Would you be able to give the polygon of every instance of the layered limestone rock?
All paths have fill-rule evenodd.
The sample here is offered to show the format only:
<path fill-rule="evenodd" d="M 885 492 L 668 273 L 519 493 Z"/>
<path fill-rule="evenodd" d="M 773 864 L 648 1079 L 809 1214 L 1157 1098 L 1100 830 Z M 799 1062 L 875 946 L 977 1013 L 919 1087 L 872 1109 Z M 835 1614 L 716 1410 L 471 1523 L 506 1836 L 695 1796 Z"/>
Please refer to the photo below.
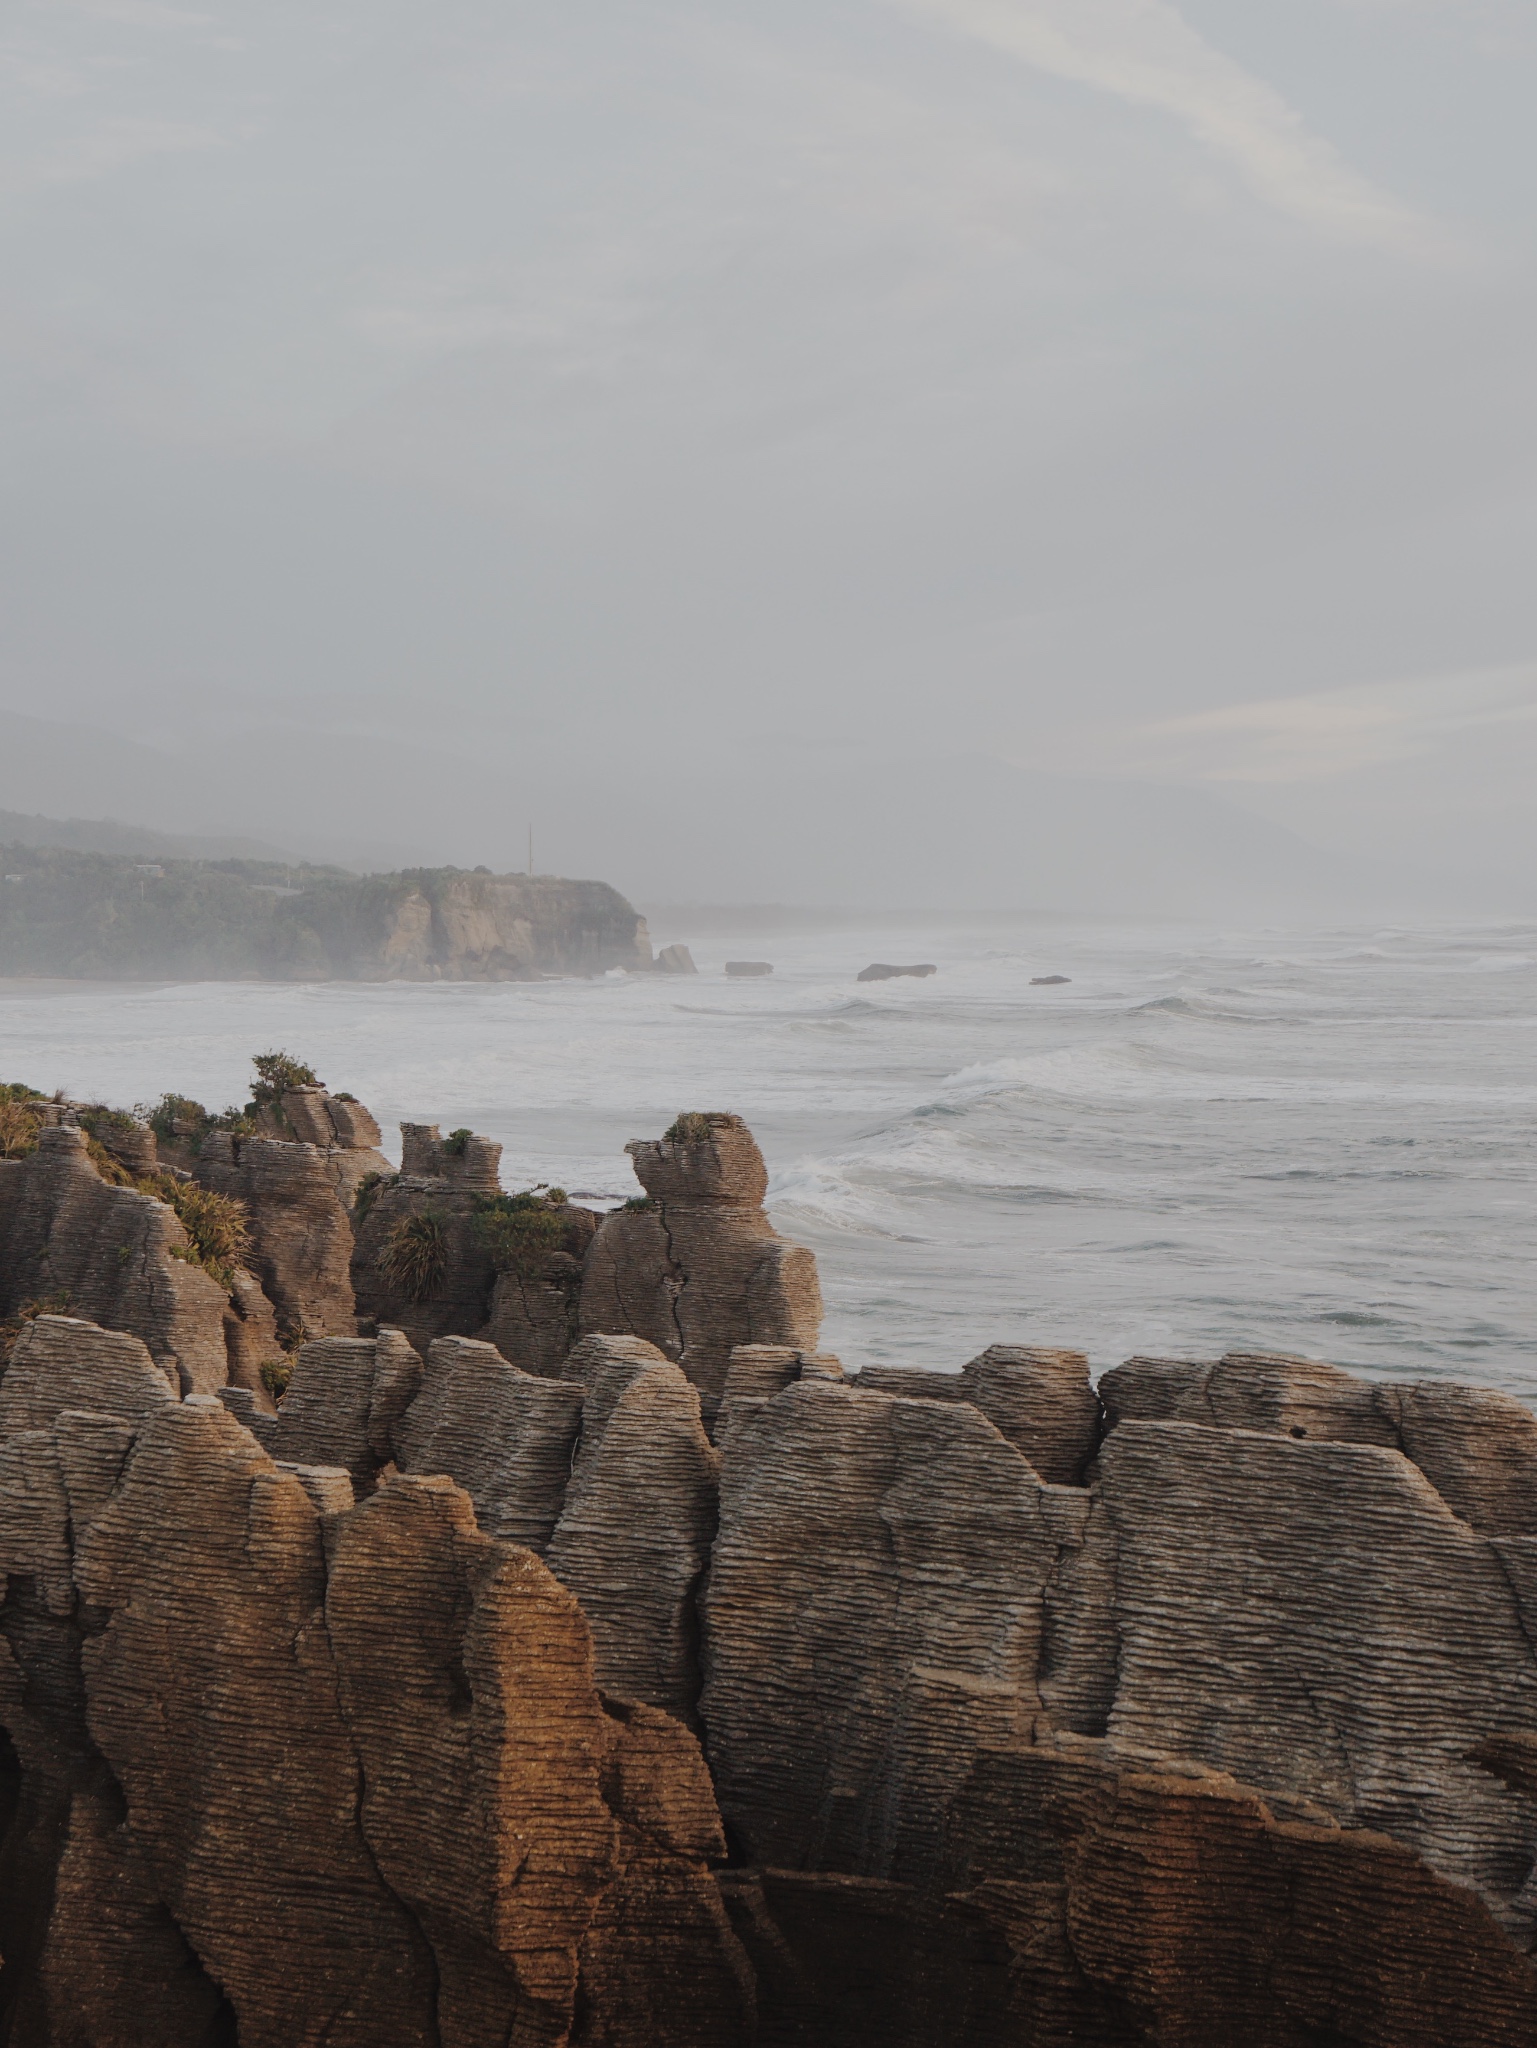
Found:
<path fill-rule="evenodd" d="M 580 1330 L 580 1306 L 586 1259 L 601 1220 L 595 1212 L 568 1202 L 561 1212 L 561 1242 L 532 1262 L 496 1272 L 486 1322 L 476 1334 L 493 1345 L 511 1362 L 532 1373 L 559 1377 Z"/>
<path fill-rule="evenodd" d="M 204 1135 L 192 1171 L 200 1184 L 242 1201 L 250 1223 L 255 1267 L 284 1337 L 354 1334 L 356 1323 L 351 1267 L 354 1242 L 351 1212 L 361 1184 L 390 1174 L 375 1120 L 360 1103 L 306 1086 L 283 1095 L 281 1118 L 266 1114 L 266 1135 L 242 1136 L 218 1129 Z"/>
<path fill-rule="evenodd" d="M 475 1331 L 496 1282 L 449 1247 L 422 1321 L 304 1343 L 277 1414 L 240 1385 L 203 1398 L 170 1348 L 63 1314 L 22 1322 L 0 1388 L 0 2038 L 19 2048 L 391 2047 L 757 2048 L 1211 2048 L 1518 2048 L 1537 2038 L 1537 1424 L 1508 1396 L 1440 1383 L 1372 1383 L 1320 1363 L 1237 1351 L 1218 1361 L 1132 1359 L 1091 1390 L 1080 1353 L 999 1344 L 956 1373 L 842 1372 L 762 1211 L 763 1163 L 736 1119 L 684 1118 L 660 1145 L 635 1148 L 650 1203 L 610 1218 L 588 1252 L 585 1298 L 618 1325 L 542 1351 L 532 1372 L 469 1333 L 432 1331 L 443 1305 Z M 60 1124 L 0 1179 L 0 1270 L 46 1275 L 55 1246 L 90 1280 L 92 1234 L 133 1214 Z M 511 1223 L 501 1252 L 527 1276 L 565 1225 L 543 1202 L 497 1195 L 494 1149 L 413 1126 L 407 1156 L 426 1172 L 372 1185 L 357 1203 L 361 1240 L 399 1189 L 398 1221 L 457 1214 L 490 1259 L 478 1202 Z M 323 1091 L 299 1090 L 280 1151 L 326 1159 Z"/>
<path fill-rule="evenodd" d="M 581 1429 L 571 1481 L 547 1553 L 550 1569 L 579 1599 L 592 1631 L 598 1682 L 605 1690 L 668 1710 L 693 1725 L 699 1688 L 697 1595 L 716 1525 L 719 1459 L 704 1430 L 698 1393 L 676 1366 L 636 1339 L 584 1339 L 566 1363 L 567 1378 L 584 1389 Z"/>
<path fill-rule="evenodd" d="M 0 1254 L 0 1316 L 13 1315 L 34 1301 L 56 1304 L 99 1325 L 131 1332 L 190 1390 L 214 1391 L 230 1377 L 224 1324 L 232 1302 L 225 1288 L 186 1256 L 189 1241 L 174 1211 L 154 1197 L 104 1182 L 89 1156 L 84 1132 L 59 1124 L 40 1131 L 36 1152 L 13 1165 Z"/>
<path fill-rule="evenodd" d="M 713 1113 L 683 1115 L 660 1142 L 633 1142 L 626 1148 L 648 1198 L 644 1206 L 616 1211 L 601 1225 L 588 1256 L 581 1300 L 583 1334 L 634 1334 L 657 1346 L 699 1389 L 706 1416 L 712 1420 L 722 1397 L 730 1355 L 737 1346 L 764 1344 L 814 1352 L 822 1313 L 814 1256 L 778 1237 L 762 1208 L 768 1176 L 758 1147 L 740 1117 Z"/>
<path fill-rule="evenodd" d="M 561 1512 L 581 1422 L 583 1391 L 580 1385 L 530 1375 L 509 1364 L 489 1344 L 453 1337 L 436 1339 L 428 1349 L 422 1387 L 391 1434 L 401 1472 L 450 1475 L 472 1499 L 478 1520 L 487 1533 L 543 1552 Z"/>
<path fill-rule="evenodd" d="M 1537 1811 L 1468 1756 L 1480 1741 L 1500 1730 L 1537 1727 L 1537 1663 L 1510 1580 L 1494 1547 L 1455 1515 L 1417 1467 L 1395 1449 L 1181 1424 L 1121 1422 L 1102 1452 L 1101 1483 L 1117 1546 L 1115 1613 L 1120 1658 L 1108 1733 L 1122 1744 L 1192 1757 L 1270 1792 L 1315 1800 L 1343 1823 L 1393 1834 L 1443 1874 L 1478 1890 L 1528 1944 L 1537 1929 Z"/>
<path fill-rule="evenodd" d="M 731 1873 L 723 1885 L 729 1911 L 758 1975 L 763 2048 L 810 2041 L 843 2048 L 1059 2048 L 1088 2043 L 1100 2048 L 1347 2048 L 1520 2048 L 1537 2036 L 1537 1976 L 1474 1894 L 1439 1877 L 1404 1845 L 1378 1833 L 1331 1828 L 1325 1816 L 1283 1816 L 1233 1779 L 1096 1744 L 1047 1740 L 982 1752 L 954 1811 L 945 1890 L 930 1891 L 865 1877 L 774 1870 Z"/>
<path fill-rule="evenodd" d="M 398 1324 L 422 1350 L 442 1335 L 472 1336 L 495 1345 L 505 1358 L 525 1371 L 556 1378 L 578 1332 L 583 1263 L 599 1223 L 594 1212 L 566 1201 L 549 1213 L 551 1235 L 510 1256 L 497 1235 L 524 1197 L 503 1197 L 499 1180 L 500 1144 L 465 1130 L 444 1137 L 436 1125 L 402 1124 L 403 1169 L 368 1191 L 355 1211 L 357 1238 L 352 1270 L 359 1313 L 365 1324 Z M 429 1282 L 413 1285 L 392 1268 L 391 1247 L 402 1231 L 412 1227 L 435 1231 L 441 1261 Z"/>
<path fill-rule="evenodd" d="M 946 1810 L 980 1746 L 1015 1740 L 1044 1710 L 1037 1674 L 1048 1657 L 1048 1595 L 1066 1549 L 1081 1542 L 1089 1501 L 1074 1490 L 1048 1488 L 1002 1434 L 969 1403 L 912 1400 L 813 1381 L 798 1383 L 735 1422 L 724 1448 L 720 1526 L 705 1603 L 705 1685 L 701 1707 L 723 1812 L 754 1862 L 928 1882 L 934 1875 Z"/>
<path fill-rule="evenodd" d="M 1537 1420 L 1525 1405 L 1500 1391 L 1444 1382 L 1368 1382 L 1332 1364 L 1276 1354 L 1234 1352 L 1215 1362 L 1136 1357 L 1102 1376 L 1099 1389 L 1110 1429 L 1123 1420 L 1170 1420 L 1399 1450 L 1421 1469 L 1455 1514 L 1489 1535 L 1537 1536 Z"/>
<path fill-rule="evenodd" d="M 350 1271 L 353 1243 L 351 1227 L 322 1153 L 310 1144 L 213 1132 L 205 1140 L 194 1169 L 199 1184 L 242 1201 L 250 1222 L 253 1264 L 284 1336 L 352 1333 L 356 1326 Z"/>
<path fill-rule="evenodd" d="M 671 1717 L 599 1698 L 580 1608 L 531 1554 L 485 1536 L 465 1495 L 444 1478 L 399 1478 L 359 1507 L 273 1462 L 234 1419 L 205 1396 L 179 1402 L 128 1338 L 97 1344 L 96 1392 L 126 1413 L 49 1412 L 30 1392 L 0 1453 L 0 1544 L 10 1579 L 0 1651 L 0 1710 L 10 1742 L 13 1803 L 0 1847 L 0 2025 L 18 2048 L 217 2048 L 237 2040 L 254 2048 L 488 2048 L 495 2043 L 731 2048 L 750 2034 L 754 1982 L 710 1874 L 725 1845 L 697 1745 Z M 23 1487 L 5 1463 L 24 1453 L 37 1479 Z"/>
<path fill-rule="evenodd" d="M 400 1327 L 422 1353 L 437 1336 L 478 1334 L 484 1326 L 496 1276 L 495 1264 L 478 1219 L 482 1204 L 499 1190 L 500 1145 L 467 1132 L 444 1139 L 436 1125 L 402 1124 L 403 1162 L 401 1173 L 384 1178 L 355 1205 L 351 1279 L 358 1317 L 363 1327 Z M 419 1272 L 395 1267 L 391 1251 L 413 1230 L 430 1238 L 431 1268 Z"/>
<path fill-rule="evenodd" d="M 1078 1485 L 1100 1442 L 1101 1406 L 1090 1383 L 1086 1355 L 1076 1351 L 999 1344 L 990 1347 L 955 1375 L 901 1368 L 866 1367 L 859 1376 L 859 1387 L 920 1398 L 965 1401 L 980 1410 L 1021 1452 L 1042 1478 L 1053 1484 Z"/>

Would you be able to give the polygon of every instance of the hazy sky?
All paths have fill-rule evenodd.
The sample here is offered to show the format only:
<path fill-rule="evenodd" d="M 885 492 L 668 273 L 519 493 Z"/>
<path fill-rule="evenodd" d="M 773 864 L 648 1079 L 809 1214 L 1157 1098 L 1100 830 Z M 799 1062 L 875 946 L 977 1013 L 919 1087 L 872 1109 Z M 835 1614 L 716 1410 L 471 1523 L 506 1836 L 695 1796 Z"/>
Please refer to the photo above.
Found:
<path fill-rule="evenodd" d="M 1330 844 L 1493 868 L 1531 861 L 1537 752 L 1537 9 L 1530 0 L 1088 0 L 520 0 L 270 0 L 261 8 L 135 0 L 14 0 L 0 42 L 2 706 L 217 757 L 246 728 L 294 749 L 366 732 L 436 776 L 435 749 L 489 774 L 678 782 L 973 754 L 1066 774 L 1206 786 Z"/>

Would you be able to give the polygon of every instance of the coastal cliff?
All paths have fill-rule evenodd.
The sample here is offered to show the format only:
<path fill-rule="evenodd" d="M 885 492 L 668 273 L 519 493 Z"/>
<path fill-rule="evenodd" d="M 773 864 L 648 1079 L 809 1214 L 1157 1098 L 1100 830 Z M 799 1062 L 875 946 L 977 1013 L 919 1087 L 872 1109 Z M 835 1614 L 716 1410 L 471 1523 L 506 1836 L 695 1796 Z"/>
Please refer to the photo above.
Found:
<path fill-rule="evenodd" d="M 99 978 L 165 976 L 319 980 L 531 980 L 546 974 L 597 974 L 614 967 L 648 969 L 654 964 L 645 922 L 616 890 L 601 882 L 442 868 L 352 877 L 338 870 L 241 860 L 151 862 L 50 848 L 0 848 L 0 974 Z"/>
<path fill-rule="evenodd" d="M 740 1118 L 697 1112 L 631 1150 L 647 1194 L 601 1218 L 552 1190 L 502 1191 L 494 1144 L 411 1124 L 401 1174 L 374 1165 L 377 1130 L 361 1105 L 308 1084 L 273 1098 L 263 1132 L 172 1130 L 199 1178 L 258 1225 L 241 1279 L 285 1347 L 278 1404 L 219 1370 L 215 1276 L 202 1323 L 164 1281 L 179 1253 L 172 1208 L 104 1180 L 119 1157 L 148 1168 L 155 1132 L 108 1128 L 100 1114 L 31 1100 L 36 1142 L 0 1165 L 0 1306 L 11 1350 L 0 1384 L 0 2038 L 11 2048 L 483 2048 L 1067 2048 L 1531 2048 L 1537 2029 L 1537 1418 L 1507 1395 L 1446 1383 L 1368 1381 L 1325 1362 L 1237 1351 L 1216 1360 L 1134 1357 L 1092 1386 L 1081 1352 L 1000 1342 L 960 1369 L 846 1371 L 818 1348 L 815 1266 L 763 1217 L 763 1161 Z M 324 1188 L 352 1237 L 353 1319 L 331 1219 L 315 1236 Z M 106 1285 L 121 1235 L 137 1280 Z"/>

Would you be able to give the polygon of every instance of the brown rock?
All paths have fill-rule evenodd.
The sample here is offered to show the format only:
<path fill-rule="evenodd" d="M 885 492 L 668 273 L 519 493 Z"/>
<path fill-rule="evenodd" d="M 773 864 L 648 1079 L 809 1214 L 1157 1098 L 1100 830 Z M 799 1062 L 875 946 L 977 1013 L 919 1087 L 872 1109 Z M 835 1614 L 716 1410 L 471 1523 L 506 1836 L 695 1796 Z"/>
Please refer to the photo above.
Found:
<path fill-rule="evenodd" d="M 469 1494 L 484 1533 L 543 1552 L 560 1514 L 580 1426 L 583 1397 L 581 1387 L 525 1374 L 509 1364 L 489 1345 L 462 1338 L 439 1338 L 429 1347 L 422 1388 L 392 1432 L 398 1466 L 405 1474 L 447 1474 Z"/>
<path fill-rule="evenodd" d="M 1118 1679 L 1108 1733 L 1125 1746 L 1183 1754 L 1273 1793 L 1308 1797 L 1348 1824 L 1394 1834 L 1444 1875 L 1476 1888 L 1511 1925 L 1532 1926 L 1535 1903 L 1522 1892 L 1537 1851 L 1537 1815 L 1466 1759 L 1476 1742 L 1494 1730 L 1537 1725 L 1537 1665 L 1511 1585 L 1491 1544 L 1454 1516 L 1416 1467 L 1395 1450 L 1177 1424 L 1121 1422 L 1101 1452 L 1101 1487 L 1116 1536 Z"/>
<path fill-rule="evenodd" d="M 137 1337 L 73 1318 L 41 1315 L 23 1326 L 0 1384 L 0 1442 L 21 1431 L 50 1430 L 64 1410 L 89 1410 L 121 1418 L 137 1427 L 179 1398 L 171 1378 Z"/>
<path fill-rule="evenodd" d="M 353 1244 L 352 1229 L 331 1168 L 332 1157 L 360 1158 L 359 1154 L 329 1154 L 308 1143 L 214 1132 L 205 1139 L 194 1170 L 199 1183 L 243 1202 L 250 1222 L 255 1270 L 285 1335 L 352 1335 L 356 1327 L 350 1268 Z"/>
<path fill-rule="evenodd" d="M 602 1224 L 588 1257 L 580 1307 L 583 1333 L 629 1333 L 645 1338 L 678 1364 L 697 1387 L 708 1419 L 719 1406 L 731 1353 L 737 1345 L 781 1345 L 814 1353 L 822 1314 L 813 1255 L 778 1238 L 761 1207 L 768 1177 L 758 1149 L 741 1118 L 714 1113 L 680 1118 L 673 1137 L 626 1147 L 654 1208 L 616 1211 Z"/>
<path fill-rule="evenodd" d="M 1062 1547 L 1046 1488 L 1013 1446 L 970 1404 L 906 1400 L 813 1382 L 795 1385 L 734 1424 L 724 1448 L 720 1529 L 704 1604 L 706 1681 L 701 1706 L 722 1812 L 752 1861 L 928 1881 L 940 1846 L 946 1810 L 980 1746 L 1011 1740 L 1044 1708 L 1036 1681 L 1047 1623 L 1044 1596 Z"/>
<path fill-rule="evenodd" d="M 21 1162 L 7 1228 L 0 1242 L 0 1314 L 11 1314 L 30 1301 L 63 1299 L 71 1314 L 138 1336 L 157 1359 L 174 1360 L 184 1386 L 210 1392 L 227 1381 L 224 1321 L 229 1299 L 224 1289 L 198 1266 L 181 1257 L 188 1245 L 181 1223 L 166 1204 L 130 1188 L 105 1184 L 87 1153 L 85 1135 L 79 1129 L 58 1125 L 40 1131 L 37 1151 Z"/>
<path fill-rule="evenodd" d="M 126 1799 L 126 1830 L 174 1921 L 236 2010 L 241 2042 L 260 2048 L 329 2042 L 379 2048 L 431 2039 L 432 1968 L 418 1929 L 380 1877 L 356 1826 L 362 1776 L 341 1712 L 324 1617 L 325 1574 L 320 1520 L 297 1479 L 277 1471 L 244 1430 L 212 1401 L 171 1406 L 145 1428 L 122 1487 L 86 1537 L 75 1569 L 84 1596 L 111 1619 L 83 1652 L 90 1730 Z"/>
<path fill-rule="evenodd" d="M 900 1367 L 866 1367 L 858 1376 L 859 1387 L 917 1398 L 966 1400 L 979 1409 L 1017 1447 L 1043 1479 L 1053 1484 L 1079 1485 L 1100 1441 L 1100 1404 L 1089 1382 L 1086 1355 L 1076 1351 L 994 1344 L 955 1375 Z"/>
<path fill-rule="evenodd" d="M 650 1357 L 614 1356 L 592 1368 L 578 1362 L 586 1388 L 579 1448 L 570 1484 L 547 1554 L 549 1567 L 580 1601 L 593 1635 L 596 1681 L 605 1691 L 669 1710 L 693 1726 L 699 1687 L 697 1593 L 715 1530 L 719 1463 L 702 1426 L 698 1394 L 679 1369 L 653 1352 Z M 625 1340 L 587 1339 L 584 1348 Z"/>

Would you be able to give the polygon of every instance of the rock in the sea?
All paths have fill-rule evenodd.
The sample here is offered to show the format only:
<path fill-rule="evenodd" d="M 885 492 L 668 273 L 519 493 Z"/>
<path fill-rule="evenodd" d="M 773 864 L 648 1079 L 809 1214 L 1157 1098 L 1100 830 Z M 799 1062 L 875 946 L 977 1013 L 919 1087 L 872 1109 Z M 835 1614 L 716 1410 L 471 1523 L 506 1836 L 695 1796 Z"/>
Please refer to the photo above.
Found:
<path fill-rule="evenodd" d="M 904 965 L 876 962 L 861 970 L 856 978 L 858 982 L 870 982 L 902 977 L 925 978 L 933 975 L 938 971 L 934 963 L 923 963 Z"/>
<path fill-rule="evenodd" d="M 698 971 L 686 944 L 676 943 L 662 948 L 657 953 L 654 965 L 657 972 L 676 974 L 693 974 Z"/>
<path fill-rule="evenodd" d="M 760 961 L 728 960 L 725 964 L 725 972 L 729 978 L 747 978 L 771 975 L 773 971 L 772 963 Z"/>
<path fill-rule="evenodd" d="M 1030 986 L 1048 986 L 1067 985 L 1071 978 L 1060 974 L 1050 974 L 1052 975 L 1036 976 L 1031 978 Z"/>

